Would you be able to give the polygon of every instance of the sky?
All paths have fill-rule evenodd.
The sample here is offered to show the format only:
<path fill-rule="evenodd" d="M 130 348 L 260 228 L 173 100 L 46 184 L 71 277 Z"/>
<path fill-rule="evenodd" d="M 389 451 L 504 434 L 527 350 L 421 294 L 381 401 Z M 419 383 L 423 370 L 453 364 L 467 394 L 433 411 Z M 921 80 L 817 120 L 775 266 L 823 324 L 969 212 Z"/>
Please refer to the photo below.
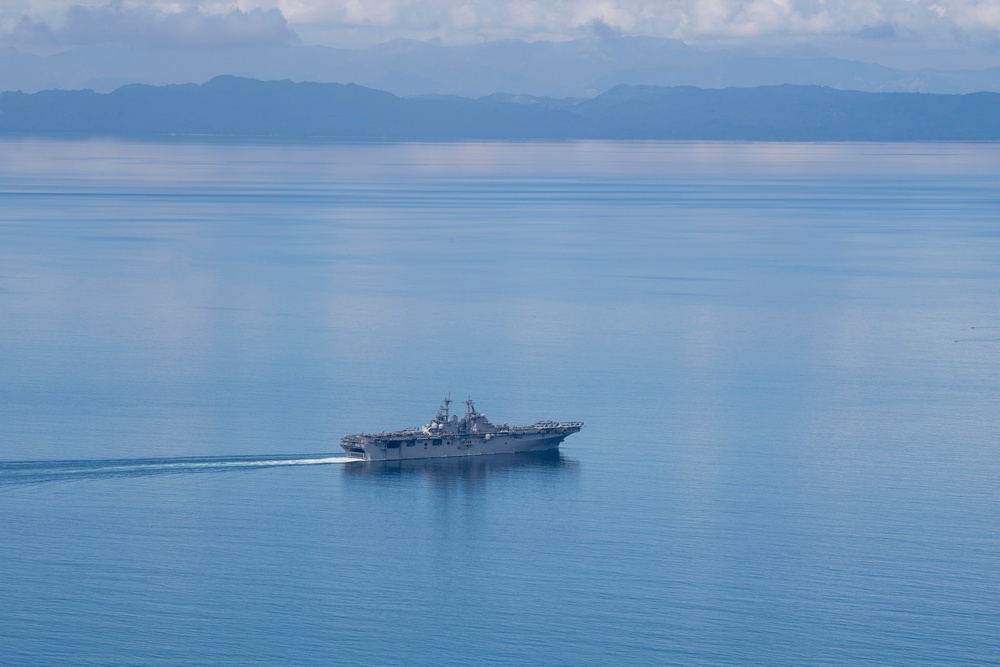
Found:
<path fill-rule="evenodd" d="M 908 55 L 933 50 L 951 54 L 960 66 L 991 65 L 1000 60 L 1000 0 L 369 0 L 1 0 L 0 5 L 0 47 L 38 54 L 84 45 L 183 46 L 278 44 L 315 44 L 346 47 L 368 47 L 400 37 L 457 45 L 501 39 L 564 40 L 590 35 L 638 35 L 680 39 L 688 43 L 719 44 L 762 48 L 814 46 L 834 55 L 872 61 L 896 58 L 893 66 L 905 65 Z"/>

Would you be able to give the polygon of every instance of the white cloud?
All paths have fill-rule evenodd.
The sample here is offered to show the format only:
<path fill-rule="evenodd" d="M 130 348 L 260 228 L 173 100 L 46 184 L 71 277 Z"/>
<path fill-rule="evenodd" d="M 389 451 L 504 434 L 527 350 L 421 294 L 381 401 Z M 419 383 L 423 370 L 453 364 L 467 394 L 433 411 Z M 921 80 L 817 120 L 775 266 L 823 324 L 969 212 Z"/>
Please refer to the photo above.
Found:
<path fill-rule="evenodd" d="M 8 41 L 15 44 L 65 46 L 104 44 L 139 46 L 191 46 L 276 44 L 297 42 L 298 38 L 278 9 L 252 8 L 248 12 L 234 7 L 214 14 L 200 8 L 175 5 L 128 5 L 120 0 L 113 0 L 106 4 L 88 6 L 79 4 L 71 5 L 51 19 L 25 14 L 8 23 Z"/>
<path fill-rule="evenodd" d="M 306 30 L 311 22 L 336 27 L 383 27 L 386 38 L 435 30 L 443 37 L 459 40 L 476 36 L 533 38 L 541 35 L 573 37 L 597 22 L 627 34 L 644 34 L 690 39 L 706 37 L 755 37 L 771 35 L 801 36 L 853 34 L 878 27 L 884 37 L 892 34 L 884 26 L 896 26 L 908 33 L 944 35 L 955 29 L 973 32 L 1000 32 L 1000 0 L 503 0 L 496 2 L 469 0 L 242 0 L 241 6 L 277 7 L 295 25 Z"/>
<path fill-rule="evenodd" d="M 952 40 L 954 35 L 986 42 L 1000 42 L 1000 0 L 419 0 L 116 0 L 103 4 L 72 4 L 71 0 L 14 0 L 0 11 L 0 25 L 23 39 L 57 39 L 69 43 L 278 43 L 294 40 L 296 32 L 336 45 L 329 36 L 351 32 L 368 35 L 372 43 L 402 36 L 421 38 L 438 37 L 449 43 L 501 38 L 572 38 L 588 32 L 654 35 L 689 40 L 712 38 L 752 39 L 774 37 L 810 38 L 814 36 L 855 35 L 868 40 L 923 39 Z"/>
<path fill-rule="evenodd" d="M 951 15 L 959 28 L 969 31 L 982 30 L 993 30 L 1000 31 L 1000 0 L 983 0 L 981 1 L 964 1 L 949 3 L 950 7 L 946 5 L 944 17 Z"/>

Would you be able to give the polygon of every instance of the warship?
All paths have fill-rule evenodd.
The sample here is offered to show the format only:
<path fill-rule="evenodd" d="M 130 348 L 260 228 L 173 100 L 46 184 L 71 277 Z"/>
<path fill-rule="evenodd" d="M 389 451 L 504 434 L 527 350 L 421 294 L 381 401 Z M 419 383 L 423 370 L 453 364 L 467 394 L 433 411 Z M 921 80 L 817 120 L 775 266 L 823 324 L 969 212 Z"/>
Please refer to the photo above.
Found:
<path fill-rule="evenodd" d="M 556 449 L 566 437 L 581 430 L 583 422 L 563 422 L 541 421 L 530 425 L 512 426 L 505 424 L 493 425 L 483 413 L 477 412 L 471 397 L 464 402 L 467 407 L 466 413 L 461 419 L 448 413 L 452 402 L 449 394 L 437 414 L 429 423 L 421 427 L 381 433 L 345 435 L 340 442 L 348 458 L 365 461 L 403 460 L 444 457 L 457 457 L 542 451 Z"/>

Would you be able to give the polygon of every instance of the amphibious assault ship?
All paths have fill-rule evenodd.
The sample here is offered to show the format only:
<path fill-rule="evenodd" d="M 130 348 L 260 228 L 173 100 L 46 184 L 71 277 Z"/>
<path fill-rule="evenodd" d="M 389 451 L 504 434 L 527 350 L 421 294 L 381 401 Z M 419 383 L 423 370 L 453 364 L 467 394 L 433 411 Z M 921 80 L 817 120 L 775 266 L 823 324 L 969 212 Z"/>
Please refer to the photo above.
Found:
<path fill-rule="evenodd" d="M 466 413 L 461 419 L 449 413 L 451 401 L 450 395 L 444 401 L 437 414 L 429 423 L 421 427 L 373 434 L 364 433 L 344 436 L 340 442 L 348 458 L 367 461 L 401 460 L 442 457 L 456 457 L 543 451 L 557 448 L 567 436 L 581 430 L 584 422 L 558 422 L 546 421 L 524 426 L 494 425 L 481 413 L 477 412 L 471 397 L 464 402 L 467 407 Z"/>

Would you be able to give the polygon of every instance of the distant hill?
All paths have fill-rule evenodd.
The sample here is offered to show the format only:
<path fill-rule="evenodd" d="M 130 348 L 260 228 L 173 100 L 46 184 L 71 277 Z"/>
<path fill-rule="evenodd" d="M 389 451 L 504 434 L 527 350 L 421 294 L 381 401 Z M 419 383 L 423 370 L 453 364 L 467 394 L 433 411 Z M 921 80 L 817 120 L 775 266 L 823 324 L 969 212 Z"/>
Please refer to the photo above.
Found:
<path fill-rule="evenodd" d="M 1000 92 L 953 95 L 843 91 L 823 87 L 791 85 L 720 89 L 620 85 L 592 99 L 561 99 L 497 94 L 475 99 L 450 96 L 402 98 L 390 93 L 354 85 L 267 81 L 221 76 L 201 85 L 188 84 L 167 86 L 129 85 L 105 94 L 88 91 L 47 91 L 31 94 L 10 92 L 0 94 L 0 136 L 103 136 L 142 139 L 177 137 L 259 138 L 281 141 L 315 141 L 344 139 L 429 140 L 472 139 L 612 139 L 825 141 L 1000 140 Z"/>
<path fill-rule="evenodd" d="M 540 96 L 590 97 L 619 84 L 715 88 L 794 84 L 876 92 L 927 92 L 951 94 L 1000 90 L 1000 67 L 969 70 L 897 69 L 829 56 L 817 50 L 801 49 L 775 54 L 760 54 L 741 49 L 690 45 L 678 40 L 636 36 L 592 37 L 560 42 L 505 40 L 463 45 L 444 45 L 401 39 L 370 47 L 357 49 L 299 45 L 206 47 L 194 49 L 156 47 L 90 46 L 45 56 L 0 52 L 0 90 L 90 89 L 106 93 L 128 83 L 166 84 L 203 83 L 223 73 L 257 79 L 326 82 L 352 82 L 403 96 L 445 94 L 477 97 L 499 91 Z"/>

